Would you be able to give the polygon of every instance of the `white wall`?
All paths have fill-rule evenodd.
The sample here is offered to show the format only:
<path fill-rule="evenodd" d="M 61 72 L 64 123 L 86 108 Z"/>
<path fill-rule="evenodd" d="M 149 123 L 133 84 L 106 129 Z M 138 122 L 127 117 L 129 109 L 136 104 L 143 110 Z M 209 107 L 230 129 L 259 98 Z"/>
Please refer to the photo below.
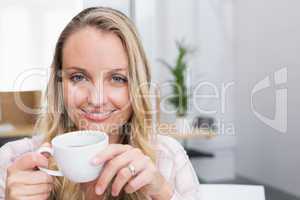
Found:
<path fill-rule="evenodd" d="M 176 0 L 166 0 L 164 1 L 156 1 L 156 19 L 154 22 L 156 25 L 156 41 L 155 48 L 156 58 L 162 58 L 173 64 L 177 54 L 175 46 L 175 40 L 184 38 L 187 43 L 197 49 L 196 53 L 190 57 L 188 61 L 189 69 L 189 85 L 194 88 L 199 82 L 208 81 L 215 85 L 220 93 L 222 83 L 230 82 L 233 78 L 232 38 L 233 37 L 232 26 L 232 0 L 219 1 L 201 0 L 188 0 L 184 1 Z M 218 118 L 221 114 L 220 99 L 215 100 L 213 99 L 203 98 L 198 100 L 199 107 L 211 110 L 217 110 L 215 114 Z M 157 62 L 154 65 L 154 70 L 159 75 L 157 81 L 163 82 L 171 78 L 170 74 L 167 69 Z M 228 118 L 232 119 L 230 111 L 232 111 L 231 102 L 227 104 L 226 120 Z M 202 88 L 202 94 L 212 94 L 211 88 Z M 191 105 L 191 113 L 193 116 L 194 105 Z"/>
<path fill-rule="evenodd" d="M 237 173 L 241 175 L 278 188 L 294 194 L 300 196 L 300 158 L 299 154 L 300 138 L 299 125 L 300 111 L 299 113 L 300 103 L 299 84 L 300 70 L 299 66 L 300 62 L 299 56 L 300 48 L 300 1 L 296 0 L 254 0 L 248 1 L 240 0 L 236 0 L 236 31 L 237 35 L 236 46 L 236 116 L 236 131 L 238 136 L 237 143 Z M 275 114 L 275 91 L 287 87 L 288 91 L 287 106 L 288 104 L 287 133 L 281 133 L 277 131 L 265 124 L 255 116 L 251 109 L 250 103 L 250 97 L 251 91 L 255 84 L 270 74 L 271 86 L 270 87 L 255 94 L 254 99 L 255 109 L 267 117 L 272 118 Z M 287 66 L 288 79 L 287 84 L 278 85 L 274 85 L 274 80 L 273 73 L 278 70 Z"/>

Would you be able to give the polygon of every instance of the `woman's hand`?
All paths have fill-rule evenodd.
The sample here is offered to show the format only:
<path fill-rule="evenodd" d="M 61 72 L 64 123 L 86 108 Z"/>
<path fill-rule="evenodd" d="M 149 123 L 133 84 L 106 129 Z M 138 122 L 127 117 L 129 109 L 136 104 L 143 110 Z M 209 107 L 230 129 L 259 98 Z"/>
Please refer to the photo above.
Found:
<path fill-rule="evenodd" d="M 48 167 L 48 161 L 46 157 L 38 153 L 34 152 L 30 152 L 23 155 L 16 160 L 8 167 L 7 172 L 6 185 L 5 190 L 6 196 L 6 200 L 19 200 L 17 199 L 26 200 L 43 200 L 48 198 L 52 189 L 53 181 L 52 177 L 45 173 L 44 172 L 35 170 L 37 166 L 44 167 Z"/>
<path fill-rule="evenodd" d="M 172 189 L 164 178 L 160 173 L 154 164 L 148 156 L 144 155 L 142 151 L 129 145 L 115 144 L 110 144 L 107 148 L 99 153 L 94 159 L 92 163 L 96 165 L 104 163 L 103 169 L 97 181 L 96 186 L 96 193 L 100 196 L 105 191 L 109 184 L 114 177 L 114 181 L 112 185 L 112 196 L 118 196 L 122 189 L 127 193 L 132 193 L 141 189 L 141 190 L 145 195 L 149 196 L 153 199 L 165 199 L 163 200 L 171 199 L 172 193 Z M 131 170 L 129 166 L 132 166 Z"/>

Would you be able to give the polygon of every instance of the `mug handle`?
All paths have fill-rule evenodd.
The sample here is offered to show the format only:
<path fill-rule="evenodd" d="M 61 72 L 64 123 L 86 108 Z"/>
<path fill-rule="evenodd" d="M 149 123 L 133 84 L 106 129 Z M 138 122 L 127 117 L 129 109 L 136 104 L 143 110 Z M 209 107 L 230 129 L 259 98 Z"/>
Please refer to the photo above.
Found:
<path fill-rule="evenodd" d="M 42 167 L 38 167 L 39 169 L 40 170 L 47 173 L 48 174 L 54 176 L 63 176 L 62 172 L 58 170 L 52 170 L 45 168 Z M 39 153 L 49 153 L 52 157 L 53 155 L 53 149 L 48 147 L 41 147 L 36 151 Z"/>

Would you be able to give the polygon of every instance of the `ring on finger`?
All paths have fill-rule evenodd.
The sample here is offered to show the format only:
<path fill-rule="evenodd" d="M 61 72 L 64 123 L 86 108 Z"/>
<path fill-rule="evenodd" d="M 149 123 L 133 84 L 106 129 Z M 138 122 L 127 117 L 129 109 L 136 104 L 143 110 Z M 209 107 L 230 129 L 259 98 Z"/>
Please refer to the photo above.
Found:
<path fill-rule="evenodd" d="M 135 176 L 136 175 L 136 171 L 135 167 L 131 164 L 130 163 L 127 167 L 129 170 L 131 174 L 131 176 Z"/>

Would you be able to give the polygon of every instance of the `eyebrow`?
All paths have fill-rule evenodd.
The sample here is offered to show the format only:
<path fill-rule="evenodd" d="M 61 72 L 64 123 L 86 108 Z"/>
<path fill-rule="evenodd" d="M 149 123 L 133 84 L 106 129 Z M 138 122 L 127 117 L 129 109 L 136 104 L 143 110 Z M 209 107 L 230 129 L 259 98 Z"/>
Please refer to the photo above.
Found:
<path fill-rule="evenodd" d="M 70 66 L 72 67 L 67 67 L 62 69 L 66 71 L 71 70 L 76 70 L 89 74 L 88 71 L 83 68 L 75 66 Z M 127 69 L 123 68 L 114 68 L 108 71 L 115 71 L 113 72 L 120 71 L 127 71 Z"/>

